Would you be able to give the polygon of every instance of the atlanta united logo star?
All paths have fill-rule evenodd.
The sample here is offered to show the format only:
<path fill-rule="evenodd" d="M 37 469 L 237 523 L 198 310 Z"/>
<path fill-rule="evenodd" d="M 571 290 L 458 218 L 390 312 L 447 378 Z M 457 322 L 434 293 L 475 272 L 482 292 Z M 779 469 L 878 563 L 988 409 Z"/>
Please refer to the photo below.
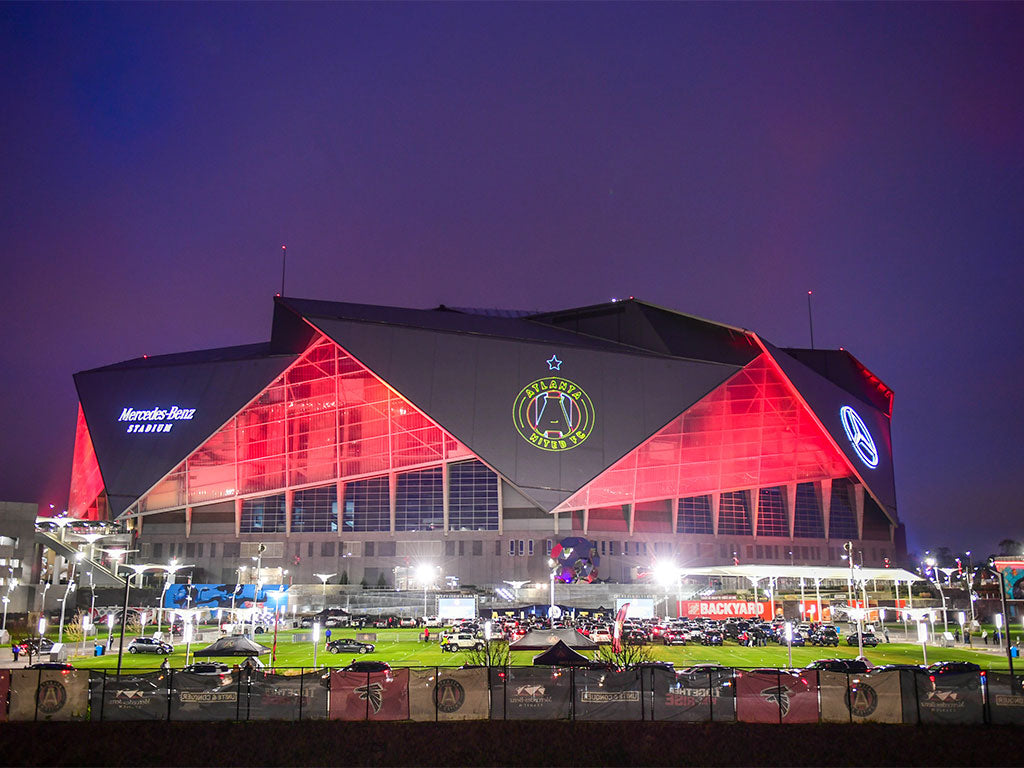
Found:
<path fill-rule="evenodd" d="M 595 411 L 592 401 L 585 391 L 572 381 L 558 376 L 551 376 L 533 381 L 521 390 L 514 401 L 513 418 L 517 430 L 524 440 L 542 450 L 555 452 L 569 450 L 583 443 L 593 432 L 595 421 Z M 547 363 L 553 368 L 555 360 L 559 366 L 563 363 L 553 356 Z"/>

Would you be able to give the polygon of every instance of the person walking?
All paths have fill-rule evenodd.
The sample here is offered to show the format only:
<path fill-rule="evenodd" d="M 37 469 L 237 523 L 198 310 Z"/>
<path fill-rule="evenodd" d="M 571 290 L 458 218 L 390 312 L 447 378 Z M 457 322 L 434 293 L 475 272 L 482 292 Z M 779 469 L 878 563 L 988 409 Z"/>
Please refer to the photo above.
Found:
<path fill-rule="evenodd" d="M 424 628 L 423 639 L 424 643 L 429 643 L 430 635 L 429 629 L 430 628 L 426 627 Z"/>
<path fill-rule="evenodd" d="M 19 659 L 19 655 L 21 650 L 19 644 L 15 642 L 16 643 L 12 643 L 12 651 L 14 662 L 17 663 Z"/>
<path fill-rule="evenodd" d="M 166 673 L 170 671 L 170 667 L 168 658 L 166 656 L 160 666 L 161 672 Z"/>
<path fill-rule="evenodd" d="M 885 638 L 885 643 L 891 643 L 890 638 L 889 631 L 887 627 L 883 627 L 883 634 Z"/>
<path fill-rule="evenodd" d="M 982 638 L 986 646 L 987 644 L 988 646 L 988 634 L 987 629 L 982 631 Z"/>

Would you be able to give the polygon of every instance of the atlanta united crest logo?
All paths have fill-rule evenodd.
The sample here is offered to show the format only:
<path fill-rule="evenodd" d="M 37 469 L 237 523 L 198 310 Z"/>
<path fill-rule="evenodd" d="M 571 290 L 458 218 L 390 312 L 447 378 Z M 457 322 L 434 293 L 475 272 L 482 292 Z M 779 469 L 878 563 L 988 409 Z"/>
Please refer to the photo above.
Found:
<path fill-rule="evenodd" d="M 516 428 L 523 439 L 542 450 L 555 452 L 569 450 L 583 443 L 593 432 L 595 421 L 594 405 L 587 393 L 572 381 L 558 376 L 551 376 L 533 381 L 522 389 L 516 397 L 513 408 L 513 417 Z"/>
<path fill-rule="evenodd" d="M 460 710 L 465 702 L 466 698 L 465 688 L 457 681 L 449 678 L 439 681 L 435 689 L 435 703 L 439 711 L 448 714 L 452 714 Z"/>

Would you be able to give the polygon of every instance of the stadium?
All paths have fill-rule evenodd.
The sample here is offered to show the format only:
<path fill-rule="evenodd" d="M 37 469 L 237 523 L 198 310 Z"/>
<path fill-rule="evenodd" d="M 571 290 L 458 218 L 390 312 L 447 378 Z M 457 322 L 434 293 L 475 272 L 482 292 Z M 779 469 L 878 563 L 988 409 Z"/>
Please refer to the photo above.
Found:
<path fill-rule="evenodd" d="M 548 313 L 448 308 L 424 310 L 275 297 L 269 342 L 135 359 L 75 374 L 79 405 L 68 515 L 78 519 L 117 522 L 129 530 L 140 561 L 178 557 L 194 565 L 193 582 L 235 583 L 240 559 L 260 556 L 264 582 L 318 584 L 316 574 L 336 574 L 345 582 L 399 586 L 411 569 L 429 565 L 447 585 L 496 585 L 506 581 L 548 581 L 550 550 L 565 537 L 586 537 L 601 557 L 597 579 L 628 584 L 657 557 L 694 567 L 728 564 L 843 565 L 843 543 L 853 540 L 867 566 L 885 566 L 906 547 L 896 508 L 890 433 L 892 391 L 846 350 L 777 348 L 756 333 L 630 299 Z"/>

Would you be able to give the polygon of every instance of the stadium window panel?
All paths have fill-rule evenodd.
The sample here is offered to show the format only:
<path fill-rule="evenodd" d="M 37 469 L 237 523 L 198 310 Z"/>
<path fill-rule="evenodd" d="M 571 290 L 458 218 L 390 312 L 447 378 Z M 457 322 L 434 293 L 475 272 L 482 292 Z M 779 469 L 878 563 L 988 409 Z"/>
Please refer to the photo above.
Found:
<path fill-rule="evenodd" d="M 465 541 L 460 540 L 458 543 L 458 554 L 460 557 L 465 555 Z"/>
<path fill-rule="evenodd" d="M 494 555 L 496 558 L 501 556 L 501 544 L 500 540 L 495 540 L 495 550 Z"/>
<path fill-rule="evenodd" d="M 712 516 L 709 496 L 703 495 L 680 499 L 677 524 L 677 533 L 690 534 L 713 534 Z"/>
<path fill-rule="evenodd" d="M 553 547 L 553 543 L 551 539 L 545 539 L 545 554 L 550 556 Z"/>
<path fill-rule="evenodd" d="M 751 529 L 749 516 L 747 508 L 746 494 L 740 490 L 736 492 L 729 492 L 721 494 L 719 513 L 719 535 L 751 535 Z"/>
<path fill-rule="evenodd" d="M 337 486 L 333 485 L 296 491 L 293 496 L 292 525 L 291 529 L 293 533 L 316 532 L 337 532 Z"/>
<path fill-rule="evenodd" d="M 528 555 L 533 557 L 534 553 L 534 540 L 528 540 Z"/>
<path fill-rule="evenodd" d="M 515 540 L 509 540 L 509 556 L 514 556 L 515 554 Z"/>
<path fill-rule="evenodd" d="M 524 556 L 524 540 L 518 540 L 518 555 L 520 556 Z"/>
<path fill-rule="evenodd" d="M 443 471 L 441 467 L 426 470 L 399 474 L 397 478 L 396 499 L 396 531 L 430 531 L 443 529 Z"/>
<path fill-rule="evenodd" d="M 345 485 L 345 501 L 343 527 L 346 532 L 383 532 L 390 531 L 390 503 L 388 477 L 384 476 L 350 482 Z"/>
<path fill-rule="evenodd" d="M 449 464 L 449 530 L 498 530 L 498 476 L 478 460 Z"/>
<path fill-rule="evenodd" d="M 445 542 L 445 557 L 455 557 L 455 542 L 450 540 Z"/>
<path fill-rule="evenodd" d="M 335 542 L 331 541 L 321 542 L 321 551 L 320 553 L 321 557 L 329 558 L 333 558 L 335 555 Z"/>
<path fill-rule="evenodd" d="M 285 501 L 284 494 L 278 494 L 273 496 L 249 499 L 243 499 L 240 527 L 240 533 L 285 533 Z"/>
<path fill-rule="evenodd" d="M 833 480 L 829 529 L 829 539 L 857 539 L 857 528 L 855 514 L 850 500 L 852 492 L 851 483 L 845 479 Z"/>
<path fill-rule="evenodd" d="M 772 488 L 763 488 L 758 491 L 759 497 L 757 535 L 768 537 L 789 537 L 787 514 L 781 488 L 774 487 Z"/>
<path fill-rule="evenodd" d="M 600 543 L 601 551 L 601 555 L 605 555 L 607 554 L 606 549 L 606 541 L 602 540 Z"/>
<path fill-rule="evenodd" d="M 609 555 L 614 557 L 617 553 L 616 551 L 617 547 L 617 541 L 609 541 Z"/>
<path fill-rule="evenodd" d="M 472 540 L 472 556 L 482 556 L 483 550 L 483 540 Z"/>
<path fill-rule="evenodd" d="M 824 538 L 824 528 L 822 512 L 818 503 L 816 491 L 813 483 L 799 483 L 797 487 L 793 534 L 795 538 Z"/>

